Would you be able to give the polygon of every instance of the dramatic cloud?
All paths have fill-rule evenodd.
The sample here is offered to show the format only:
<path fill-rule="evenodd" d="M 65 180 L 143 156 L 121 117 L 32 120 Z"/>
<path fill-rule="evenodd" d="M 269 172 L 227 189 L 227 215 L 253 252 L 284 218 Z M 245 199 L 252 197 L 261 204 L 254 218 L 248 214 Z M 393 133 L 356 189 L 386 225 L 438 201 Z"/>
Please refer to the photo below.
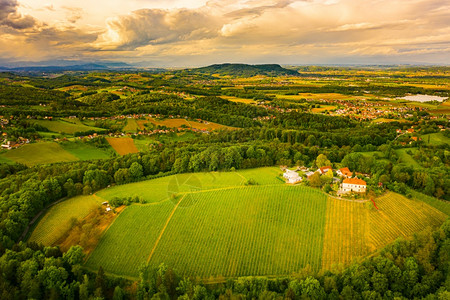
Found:
<path fill-rule="evenodd" d="M 0 55 L 19 56 L 24 49 L 29 49 L 27 56 L 51 55 L 98 59 L 115 59 L 129 61 L 149 61 L 158 65 L 200 65 L 224 61 L 294 63 L 450 63 L 450 3 L 440 0 L 370 0 L 366 1 L 340 0 L 199 0 L 192 1 L 164 0 L 98 0 L 94 3 L 89 0 L 65 0 L 62 6 L 56 1 L 36 6 L 36 0 L 26 0 L 20 5 L 14 0 L 0 0 L 0 45 L 16 45 L 22 50 L 0 49 Z"/>
<path fill-rule="evenodd" d="M 7 26 L 16 29 L 24 29 L 32 27 L 35 25 L 35 20 L 31 16 L 25 15 L 20 14 L 17 10 L 18 4 L 16 0 L 0 0 L 0 26 Z"/>

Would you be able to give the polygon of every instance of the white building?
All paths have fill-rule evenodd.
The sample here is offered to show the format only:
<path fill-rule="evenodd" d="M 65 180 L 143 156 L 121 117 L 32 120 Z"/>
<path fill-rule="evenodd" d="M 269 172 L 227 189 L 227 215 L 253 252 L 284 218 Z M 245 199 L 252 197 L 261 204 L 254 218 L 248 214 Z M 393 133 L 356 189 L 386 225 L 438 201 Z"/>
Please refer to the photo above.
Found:
<path fill-rule="evenodd" d="M 366 192 L 366 182 L 363 180 L 356 178 L 346 178 L 343 182 L 340 193 L 347 193 L 351 192 L 364 193 Z"/>
<path fill-rule="evenodd" d="M 284 172 L 283 176 L 286 180 L 287 183 L 295 184 L 296 183 L 302 181 L 302 177 L 299 176 L 297 172 L 287 169 L 286 168 L 285 174 Z"/>

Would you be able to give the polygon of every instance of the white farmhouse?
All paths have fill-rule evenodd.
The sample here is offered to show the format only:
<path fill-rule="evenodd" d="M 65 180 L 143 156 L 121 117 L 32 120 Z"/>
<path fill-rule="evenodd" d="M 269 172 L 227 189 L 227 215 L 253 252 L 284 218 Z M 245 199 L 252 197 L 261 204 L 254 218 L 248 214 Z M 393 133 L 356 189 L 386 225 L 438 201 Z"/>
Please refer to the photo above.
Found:
<path fill-rule="evenodd" d="M 285 174 L 284 172 L 283 176 L 286 180 L 287 183 L 295 184 L 296 183 L 302 181 L 302 177 L 299 176 L 297 172 L 287 169 L 286 168 Z"/>
<path fill-rule="evenodd" d="M 364 193 L 366 192 L 366 182 L 363 180 L 356 178 L 345 178 L 343 182 L 341 189 L 341 193 L 347 193 L 351 192 Z"/>

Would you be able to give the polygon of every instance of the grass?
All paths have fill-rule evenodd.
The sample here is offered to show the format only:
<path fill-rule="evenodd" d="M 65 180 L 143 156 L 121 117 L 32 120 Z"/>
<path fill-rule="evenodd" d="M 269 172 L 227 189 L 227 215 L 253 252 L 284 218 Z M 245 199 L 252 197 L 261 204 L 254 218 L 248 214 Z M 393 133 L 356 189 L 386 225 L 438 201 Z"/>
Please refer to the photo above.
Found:
<path fill-rule="evenodd" d="M 129 138 L 106 138 L 108 142 L 116 152 L 120 155 L 125 155 L 131 153 L 136 153 L 140 151 L 136 148 L 136 147 L 133 141 L 133 139 Z"/>
<path fill-rule="evenodd" d="M 8 158 L 1 155 L 0 156 L 0 163 L 12 164 L 16 163 L 13 160 L 9 159 Z"/>
<path fill-rule="evenodd" d="M 408 150 L 412 151 L 413 153 L 418 150 L 415 148 L 401 148 L 403 149 L 399 149 L 395 150 L 402 163 L 412 166 L 416 168 L 422 168 L 422 167 L 412 156 L 407 153 Z"/>
<path fill-rule="evenodd" d="M 32 241 L 43 244 L 47 246 L 52 245 L 64 234 L 70 229 L 71 218 L 81 219 L 88 215 L 91 210 L 101 204 L 102 199 L 94 196 L 78 196 L 64 201 L 50 208 L 48 212 L 44 216 L 34 230 L 30 237 L 29 241 Z"/>
<path fill-rule="evenodd" d="M 79 119 L 61 119 L 52 121 L 48 120 L 35 120 L 31 122 L 36 123 L 48 129 L 53 132 L 60 133 L 73 134 L 76 132 L 83 132 L 92 130 L 96 132 L 104 132 L 105 129 L 84 125 Z"/>
<path fill-rule="evenodd" d="M 136 132 L 142 129 L 140 125 L 136 120 L 132 118 L 128 118 L 127 120 L 127 124 L 126 125 L 123 129 L 123 131 L 128 132 Z"/>
<path fill-rule="evenodd" d="M 59 144 L 52 142 L 46 142 L 40 143 L 27 144 L 15 149 L 10 150 L 2 155 L 0 155 L 10 160 L 27 165 L 28 166 L 33 166 L 38 164 L 42 164 L 60 162 L 76 161 L 78 158 L 72 154 L 64 150 Z"/>
<path fill-rule="evenodd" d="M 443 145 L 445 144 L 450 145 L 450 138 L 446 137 L 442 132 L 437 132 L 439 133 L 434 133 L 423 135 L 421 137 L 424 143 L 439 146 L 439 145 Z"/>
<path fill-rule="evenodd" d="M 65 142 L 61 144 L 62 148 L 76 157 L 81 160 L 104 159 L 111 157 L 111 153 L 108 152 L 108 150 L 112 151 L 112 149 L 101 149 L 91 145 L 85 143 L 79 142 Z"/>

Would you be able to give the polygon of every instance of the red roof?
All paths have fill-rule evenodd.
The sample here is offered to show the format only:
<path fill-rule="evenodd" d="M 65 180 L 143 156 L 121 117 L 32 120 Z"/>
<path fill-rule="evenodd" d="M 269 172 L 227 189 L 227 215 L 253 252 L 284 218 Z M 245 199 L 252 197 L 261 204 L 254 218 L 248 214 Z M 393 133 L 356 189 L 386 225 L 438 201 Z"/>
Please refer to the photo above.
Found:
<path fill-rule="evenodd" d="M 329 169 L 333 169 L 332 168 L 331 166 L 327 166 L 319 168 L 321 173 L 324 174 L 322 173 L 326 173 Z"/>
<path fill-rule="evenodd" d="M 365 181 L 358 178 L 346 178 L 348 179 L 344 179 L 343 183 L 349 184 L 360 185 L 364 185 L 365 187 L 366 183 Z"/>
<path fill-rule="evenodd" d="M 352 172 L 350 171 L 348 167 L 345 167 L 338 170 L 343 174 L 347 176 L 352 176 Z"/>

